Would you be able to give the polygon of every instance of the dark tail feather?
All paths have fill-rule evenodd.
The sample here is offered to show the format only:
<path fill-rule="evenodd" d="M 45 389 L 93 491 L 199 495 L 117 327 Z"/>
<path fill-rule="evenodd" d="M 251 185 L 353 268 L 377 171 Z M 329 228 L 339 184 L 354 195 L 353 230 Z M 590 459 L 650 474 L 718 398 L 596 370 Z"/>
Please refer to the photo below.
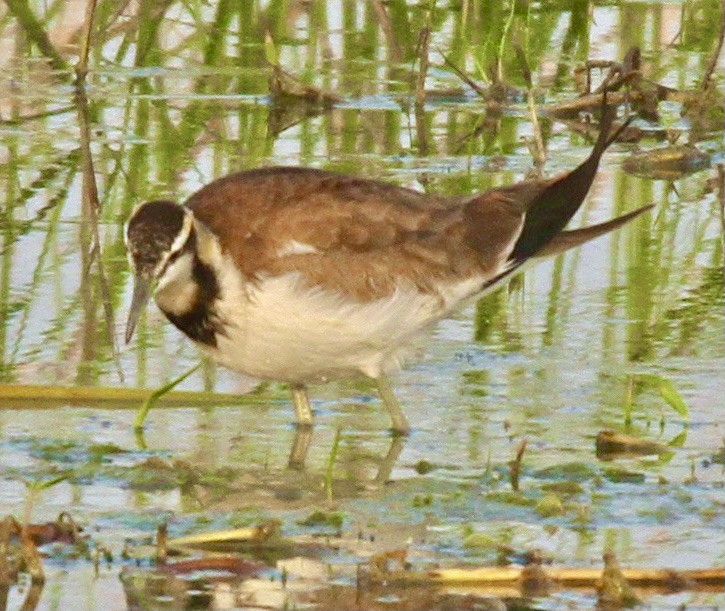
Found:
<path fill-rule="evenodd" d="M 641 214 L 653 208 L 652 204 L 603 223 L 569 231 L 561 231 L 530 258 L 536 259 L 559 254 L 621 227 Z M 487 291 L 499 285 L 506 279 L 511 277 L 523 268 L 525 260 L 513 261 L 510 268 L 485 283 L 480 290 Z"/>
<path fill-rule="evenodd" d="M 653 208 L 653 205 L 648 205 L 626 214 L 606 222 L 585 227 L 580 229 L 567 231 L 561 231 L 538 251 L 534 255 L 536 258 L 556 255 L 578 246 L 616 229 L 617 229 L 641 214 Z"/>
<path fill-rule="evenodd" d="M 580 207 L 591 186 L 602 155 L 607 148 L 621 133 L 629 125 L 628 120 L 612 134 L 610 132 L 616 113 L 616 107 L 604 105 L 602 110 L 599 135 L 590 155 L 580 166 L 568 173 L 548 183 L 527 207 L 525 219 L 521 234 L 515 245 L 511 255 L 511 260 L 514 265 L 534 256 L 561 232 Z"/>

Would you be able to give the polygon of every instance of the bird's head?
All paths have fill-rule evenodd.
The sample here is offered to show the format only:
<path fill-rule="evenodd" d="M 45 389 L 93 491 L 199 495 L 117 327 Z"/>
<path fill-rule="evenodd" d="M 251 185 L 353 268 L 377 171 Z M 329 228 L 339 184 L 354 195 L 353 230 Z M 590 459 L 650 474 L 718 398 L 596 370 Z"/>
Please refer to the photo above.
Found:
<path fill-rule="evenodd" d="M 193 257 L 195 231 L 193 213 L 188 208 L 169 201 L 160 200 L 143 203 L 136 208 L 127 223 L 125 230 L 125 239 L 129 262 L 135 274 L 134 290 L 127 323 L 125 337 L 127 344 L 132 337 L 136 324 L 146 302 L 156 286 L 165 284 L 188 268 Z"/>

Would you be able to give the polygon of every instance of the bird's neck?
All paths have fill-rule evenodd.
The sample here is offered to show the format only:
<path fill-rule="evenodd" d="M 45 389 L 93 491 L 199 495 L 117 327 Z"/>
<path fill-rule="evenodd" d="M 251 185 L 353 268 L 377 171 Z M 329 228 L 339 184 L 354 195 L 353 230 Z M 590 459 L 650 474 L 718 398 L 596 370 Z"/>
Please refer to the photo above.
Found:
<path fill-rule="evenodd" d="M 215 302 L 219 299 L 221 292 L 216 270 L 216 258 L 220 256 L 216 239 L 203 228 L 190 236 L 190 243 L 183 253 L 170 264 L 160 281 L 155 293 L 155 302 L 173 324 L 193 340 L 209 345 L 216 345 L 216 334 L 221 331 L 220 324 L 215 314 Z"/>

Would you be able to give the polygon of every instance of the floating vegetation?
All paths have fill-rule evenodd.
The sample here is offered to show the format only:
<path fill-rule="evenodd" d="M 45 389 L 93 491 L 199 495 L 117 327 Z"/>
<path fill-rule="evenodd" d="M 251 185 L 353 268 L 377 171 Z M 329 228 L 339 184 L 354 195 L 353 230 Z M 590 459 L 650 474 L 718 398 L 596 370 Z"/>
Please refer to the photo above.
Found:
<path fill-rule="evenodd" d="M 691 145 L 679 145 L 649 150 L 634 154 L 626 159 L 623 163 L 623 169 L 632 174 L 659 180 L 676 180 L 690 173 L 700 171 L 709 167 L 711 162 L 710 156 Z"/>
<path fill-rule="evenodd" d="M 595 444 L 597 457 L 603 460 L 609 460 L 617 458 L 622 458 L 645 455 L 658 455 L 670 453 L 671 449 L 660 443 L 641 439 L 632 435 L 628 435 L 609 430 L 605 430 L 598 433 Z"/>
<path fill-rule="evenodd" d="M 558 495 L 552 492 L 548 492 L 535 504 L 535 510 L 541 517 L 546 518 L 558 516 L 564 513 L 564 506 Z"/>

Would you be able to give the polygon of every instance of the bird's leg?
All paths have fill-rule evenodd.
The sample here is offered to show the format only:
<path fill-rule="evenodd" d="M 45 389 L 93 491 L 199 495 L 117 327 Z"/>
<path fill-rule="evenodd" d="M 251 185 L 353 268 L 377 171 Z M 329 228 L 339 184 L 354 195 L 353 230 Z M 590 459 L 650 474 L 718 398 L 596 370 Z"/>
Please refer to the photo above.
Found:
<path fill-rule="evenodd" d="M 388 411 L 392 421 L 392 429 L 394 434 L 401 435 L 407 435 L 410 430 L 410 426 L 406 417 L 402 410 L 401 406 L 394 394 L 387 378 L 381 377 L 376 380 L 377 387 L 379 395 Z"/>
<path fill-rule="evenodd" d="M 293 384 L 291 386 L 290 385 L 296 417 L 296 423 L 298 427 L 311 427 L 313 422 L 312 410 L 306 388 L 303 384 Z"/>

